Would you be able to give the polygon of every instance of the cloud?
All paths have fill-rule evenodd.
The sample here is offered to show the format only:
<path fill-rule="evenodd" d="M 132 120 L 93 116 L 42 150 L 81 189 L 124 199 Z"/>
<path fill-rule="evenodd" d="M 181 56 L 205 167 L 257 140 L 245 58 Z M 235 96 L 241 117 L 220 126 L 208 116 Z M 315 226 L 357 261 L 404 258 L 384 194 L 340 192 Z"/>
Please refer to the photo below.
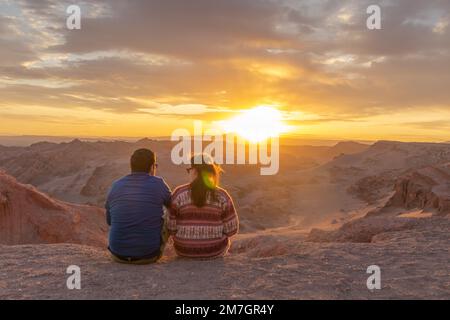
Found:
<path fill-rule="evenodd" d="M 286 111 L 294 112 L 299 110 L 316 115 L 324 123 L 340 119 L 348 122 L 366 117 L 431 107 L 444 109 L 450 106 L 450 94 L 448 88 L 450 73 L 450 30 L 448 26 L 450 1 L 386 0 L 379 2 L 382 9 L 382 30 L 371 31 L 366 28 L 366 8 L 373 1 L 297 0 L 274 1 L 270 0 L 138 0 L 82 1 L 82 30 L 65 29 L 66 7 L 72 2 L 51 0 L 21 0 L 9 3 L 7 9 L 0 7 L 0 85 L 1 105 L 39 104 L 54 108 L 74 108 L 81 107 L 121 114 L 143 112 L 164 116 L 204 117 L 225 116 L 228 112 L 260 104 L 276 104 Z M 190 105 L 191 112 L 181 111 Z"/>
<path fill-rule="evenodd" d="M 419 122 L 407 122 L 403 124 L 416 128 L 428 130 L 450 130 L 450 118 L 446 120 L 425 121 Z"/>

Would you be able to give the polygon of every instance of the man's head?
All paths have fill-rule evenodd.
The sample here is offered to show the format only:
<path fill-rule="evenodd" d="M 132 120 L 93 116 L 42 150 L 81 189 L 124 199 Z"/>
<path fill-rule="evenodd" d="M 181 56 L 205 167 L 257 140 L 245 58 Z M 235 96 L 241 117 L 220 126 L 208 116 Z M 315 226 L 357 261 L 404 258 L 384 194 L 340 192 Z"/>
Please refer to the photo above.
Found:
<path fill-rule="evenodd" d="M 139 172 L 149 173 L 154 175 L 156 170 L 156 158 L 155 153 L 148 149 L 137 149 L 133 154 L 130 161 L 131 169 L 132 173 Z"/>

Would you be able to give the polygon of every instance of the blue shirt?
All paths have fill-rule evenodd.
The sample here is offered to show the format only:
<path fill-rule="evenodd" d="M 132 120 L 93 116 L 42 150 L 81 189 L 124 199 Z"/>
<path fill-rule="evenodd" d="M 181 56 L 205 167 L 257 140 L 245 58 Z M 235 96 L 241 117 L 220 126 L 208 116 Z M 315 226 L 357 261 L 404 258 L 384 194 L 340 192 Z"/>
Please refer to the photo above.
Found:
<path fill-rule="evenodd" d="M 111 226 L 109 234 L 109 247 L 112 252 L 121 256 L 130 257 L 143 257 L 151 255 L 159 250 L 160 244 L 161 231 L 163 224 L 163 206 L 169 206 L 171 192 L 169 187 L 162 178 L 139 172 L 128 175 L 114 182 L 108 195 L 105 207 L 106 213 L 107 223 Z"/>

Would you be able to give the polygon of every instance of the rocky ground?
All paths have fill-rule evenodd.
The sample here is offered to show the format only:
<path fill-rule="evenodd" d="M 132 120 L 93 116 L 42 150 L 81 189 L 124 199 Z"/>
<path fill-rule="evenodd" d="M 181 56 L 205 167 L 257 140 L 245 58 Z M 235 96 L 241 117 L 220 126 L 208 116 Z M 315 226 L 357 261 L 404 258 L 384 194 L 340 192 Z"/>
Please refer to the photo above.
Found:
<path fill-rule="evenodd" d="M 446 217 L 416 218 L 415 222 L 398 231 L 388 229 L 376 231 L 373 242 L 341 242 L 323 243 L 307 241 L 306 233 L 292 229 L 279 229 L 255 234 L 238 236 L 234 242 L 232 252 L 224 259 L 208 261 L 195 261 L 176 258 L 169 247 L 165 256 L 158 264 L 143 266 L 132 266 L 112 263 L 105 249 L 72 244 L 0 246 L 0 299 L 450 299 L 450 257 L 449 253 L 450 237 L 450 219 Z M 68 290 L 66 286 L 66 268 L 70 265 L 78 265 L 81 269 L 81 290 Z M 369 291 L 366 286 L 369 265 L 378 265 L 381 269 L 381 290 Z"/>

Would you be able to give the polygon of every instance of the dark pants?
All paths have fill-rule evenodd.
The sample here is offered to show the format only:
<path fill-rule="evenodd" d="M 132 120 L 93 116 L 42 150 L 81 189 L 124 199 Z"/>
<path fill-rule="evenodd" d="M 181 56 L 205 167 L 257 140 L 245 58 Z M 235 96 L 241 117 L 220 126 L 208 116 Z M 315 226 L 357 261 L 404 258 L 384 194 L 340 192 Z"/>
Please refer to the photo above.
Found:
<path fill-rule="evenodd" d="M 148 259 L 130 260 L 122 259 L 110 252 L 111 253 L 111 257 L 115 262 L 127 264 L 143 265 L 148 264 L 154 263 L 156 262 L 162 257 L 164 250 L 169 238 L 169 232 L 168 232 L 166 219 L 164 219 L 163 228 L 162 226 L 161 235 L 161 243 L 159 252 L 161 252 L 156 256 Z"/>

